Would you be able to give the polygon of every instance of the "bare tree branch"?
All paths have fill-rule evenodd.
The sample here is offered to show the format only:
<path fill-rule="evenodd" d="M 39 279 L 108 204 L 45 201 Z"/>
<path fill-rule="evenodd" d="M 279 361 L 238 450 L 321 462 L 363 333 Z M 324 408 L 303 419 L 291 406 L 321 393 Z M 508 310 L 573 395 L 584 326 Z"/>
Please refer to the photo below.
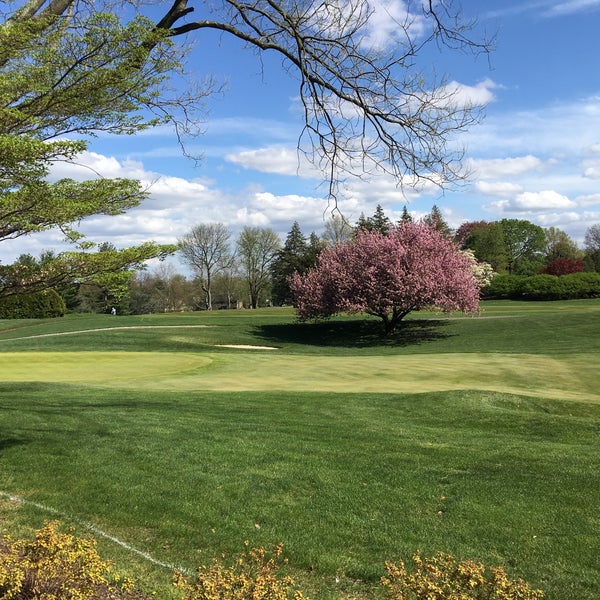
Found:
<path fill-rule="evenodd" d="M 335 198 L 341 182 L 348 176 L 367 177 L 374 173 L 390 173 L 401 187 L 426 180 L 442 187 L 464 179 L 461 149 L 454 146 L 456 135 L 480 120 L 480 107 L 461 101 L 456 89 L 451 88 L 443 78 L 437 79 L 422 62 L 422 55 L 431 44 L 452 51 L 489 52 L 491 42 L 470 37 L 474 23 L 463 21 L 453 1 L 409 0 L 402 3 L 406 11 L 398 16 L 386 15 L 390 27 L 383 33 L 376 28 L 382 7 L 373 5 L 366 0 L 219 0 L 209 6 L 201 2 L 202 18 L 192 19 L 196 8 L 191 0 L 174 0 L 157 4 L 167 7 L 142 45 L 148 56 L 159 47 L 162 32 L 172 38 L 207 29 L 221 31 L 246 43 L 250 49 L 279 55 L 286 70 L 298 79 L 298 88 L 304 123 L 299 133 L 298 151 L 322 170 L 331 197 Z M 30 0 L 11 17 L 15 20 L 64 16 L 79 9 L 82 0 L 52 0 L 48 3 Z M 83 3 L 87 11 L 115 7 L 107 0 L 99 8 Z M 145 56 L 138 53 L 135 58 L 142 73 Z M 142 12 L 144 2 L 131 2 Z M 186 101 L 178 104 L 185 117 Z"/>
<path fill-rule="evenodd" d="M 451 148 L 450 143 L 457 134 L 477 122 L 480 117 L 479 107 L 460 102 L 456 90 L 447 86 L 445 80 L 428 81 L 418 64 L 419 54 L 431 41 L 455 49 L 488 52 L 489 42 L 471 40 L 467 35 L 472 23 L 461 23 L 459 14 L 451 11 L 452 3 L 415 3 L 421 12 L 408 12 L 397 23 L 390 48 L 380 47 L 369 39 L 374 9 L 365 0 L 306 2 L 302 0 L 275 1 L 271 0 L 224 0 L 216 10 L 220 18 L 177 23 L 192 12 L 184 0 L 177 0 L 162 23 L 169 25 L 169 35 L 174 36 L 204 29 L 214 29 L 233 35 L 261 52 L 272 51 L 280 55 L 288 69 L 292 67 L 299 78 L 299 97 L 304 110 L 304 123 L 297 148 L 323 170 L 329 182 L 329 194 L 335 197 L 339 183 L 345 175 L 367 176 L 377 171 L 392 174 L 401 186 L 426 180 L 441 186 L 461 180 L 464 176 L 461 166 L 462 152 Z"/>

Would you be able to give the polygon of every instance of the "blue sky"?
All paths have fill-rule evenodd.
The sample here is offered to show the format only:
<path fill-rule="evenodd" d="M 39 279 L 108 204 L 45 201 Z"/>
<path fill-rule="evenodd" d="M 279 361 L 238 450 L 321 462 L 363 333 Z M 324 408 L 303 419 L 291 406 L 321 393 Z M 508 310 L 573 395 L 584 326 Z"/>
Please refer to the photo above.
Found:
<path fill-rule="evenodd" d="M 416 218 L 425 215 L 435 203 L 453 228 L 468 220 L 527 219 L 544 227 L 561 227 L 581 245 L 587 228 L 600 220 L 600 22 L 600 0 L 462 0 L 465 16 L 477 19 L 477 30 L 496 35 L 495 48 L 489 57 L 446 52 L 432 53 L 426 57 L 471 99 L 486 106 L 483 121 L 456 140 L 466 148 L 466 162 L 472 177 L 458 189 L 399 190 L 389 178 L 350 182 L 339 196 L 339 208 L 352 223 L 362 214 L 371 215 L 379 203 L 390 218 L 399 218 L 404 204 Z M 236 232 L 245 225 L 274 228 L 283 238 L 296 220 L 305 234 L 322 232 L 329 204 L 315 171 L 298 164 L 296 144 L 301 125 L 296 104 L 297 82 L 285 73 L 278 58 L 267 57 L 262 61 L 238 43 L 216 34 L 204 34 L 188 38 L 195 44 L 188 69 L 200 78 L 210 74 L 227 83 L 225 94 L 209 99 L 204 134 L 194 141 L 192 149 L 204 155 L 199 165 L 183 156 L 172 131 L 163 128 L 130 138 L 105 137 L 93 140 L 80 162 L 107 177 L 122 176 L 138 178 L 150 186 L 151 197 L 141 206 L 120 217 L 94 217 L 81 226 L 93 241 L 110 241 L 120 247 L 151 239 L 170 243 L 201 222 L 224 222 Z M 45 248 L 60 249 L 60 233 L 50 232 L 2 244 L 2 262 L 9 262 L 23 251 L 36 255 Z M 90 169 L 62 166 L 56 175 L 89 178 Z M 388 11 L 402 10 L 402 0 L 378 0 L 374 4 Z"/>

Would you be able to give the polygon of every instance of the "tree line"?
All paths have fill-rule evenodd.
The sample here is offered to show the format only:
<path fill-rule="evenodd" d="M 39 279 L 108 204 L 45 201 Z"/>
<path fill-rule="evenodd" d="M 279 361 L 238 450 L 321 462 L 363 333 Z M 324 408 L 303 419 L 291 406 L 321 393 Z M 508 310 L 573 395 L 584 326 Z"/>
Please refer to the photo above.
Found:
<path fill-rule="evenodd" d="M 284 241 L 270 228 L 244 227 L 235 239 L 230 228 L 221 223 L 208 223 L 196 225 L 178 240 L 177 255 L 190 272 L 186 277 L 171 263 L 161 262 L 157 267 L 147 270 L 125 270 L 102 277 L 97 276 L 94 281 L 70 282 L 56 288 L 64 299 L 67 310 L 82 312 L 108 312 L 114 305 L 120 314 L 137 314 L 189 310 L 208 310 L 229 308 L 290 305 L 295 302 L 289 278 L 295 273 L 302 275 L 315 267 L 323 250 L 355 239 L 359 232 L 378 232 L 386 236 L 400 223 L 412 222 L 413 218 L 404 206 L 399 223 L 393 223 L 379 204 L 371 216 L 361 215 L 353 225 L 336 212 L 326 221 L 322 232 L 305 235 L 297 222 L 293 223 Z M 540 274 L 561 275 L 585 271 L 600 272 L 600 224 L 592 225 L 586 233 L 584 248 L 579 248 L 566 232 L 554 227 L 545 229 L 526 220 L 510 219 L 466 222 L 453 232 L 438 207 L 434 206 L 421 221 L 439 232 L 459 249 L 470 252 L 478 265 L 496 274 L 524 277 Z M 53 259 L 53 252 L 46 252 L 38 259 L 24 254 L 15 262 L 32 272 Z M 99 251 L 114 251 L 110 244 L 99 244 Z M 508 285 L 498 278 L 498 286 Z"/>

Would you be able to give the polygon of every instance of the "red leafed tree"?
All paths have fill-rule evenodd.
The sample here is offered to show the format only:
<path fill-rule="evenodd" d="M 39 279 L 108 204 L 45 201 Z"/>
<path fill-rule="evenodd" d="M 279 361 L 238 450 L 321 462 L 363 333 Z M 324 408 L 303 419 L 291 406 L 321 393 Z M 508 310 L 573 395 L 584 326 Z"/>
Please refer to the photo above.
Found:
<path fill-rule="evenodd" d="M 582 272 L 584 271 L 583 259 L 557 258 L 548 263 L 540 272 L 546 274 L 560 276 L 573 273 Z"/>
<path fill-rule="evenodd" d="M 472 272 L 473 259 L 459 251 L 455 243 L 438 231 L 422 222 L 404 222 L 385 235 L 377 231 L 360 231 L 353 240 L 325 249 L 320 255 L 317 266 L 302 275 L 294 274 L 290 281 L 299 318 L 303 320 L 328 317 L 341 312 L 357 313 L 362 312 L 381 318 L 386 334 L 392 333 L 408 313 L 433 306 L 446 312 L 457 310 L 465 312 L 478 312 L 479 289 Z"/>

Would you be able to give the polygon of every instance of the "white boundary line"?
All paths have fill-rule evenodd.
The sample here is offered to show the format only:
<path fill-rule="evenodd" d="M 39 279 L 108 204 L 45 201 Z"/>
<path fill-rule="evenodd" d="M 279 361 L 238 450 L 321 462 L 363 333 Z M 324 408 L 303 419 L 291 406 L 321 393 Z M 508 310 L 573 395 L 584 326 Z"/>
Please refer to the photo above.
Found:
<path fill-rule="evenodd" d="M 57 336 L 74 335 L 84 333 L 90 333 L 100 331 L 104 331 L 138 329 L 171 329 L 194 328 L 204 328 L 215 327 L 211 325 L 142 325 L 138 326 L 121 326 L 100 328 L 62 332 L 51 333 L 30 335 L 13 338 L 8 338 L 0 341 L 15 341 L 25 339 L 31 339 Z"/>
<path fill-rule="evenodd" d="M 190 571 L 181 567 L 168 563 L 163 562 L 153 557 L 148 553 L 134 547 L 94 525 L 90 523 L 83 521 L 73 516 L 46 505 L 33 501 L 28 500 L 10 493 L 0 490 L 0 496 L 16 504 L 28 505 L 66 520 L 71 521 L 95 534 L 112 542 L 132 553 L 159 567 L 166 568 L 173 570 L 178 570 L 186 574 L 190 574 Z"/>
<path fill-rule="evenodd" d="M 140 326 L 121 326 L 72 331 L 30 335 L 16 338 L 9 338 L 4 340 L 0 340 L 0 343 L 6 341 L 16 341 L 20 340 L 59 336 L 74 335 L 82 333 L 90 333 L 98 331 L 105 331 L 139 329 L 168 329 L 201 328 L 210 328 L 216 326 L 210 325 L 145 325 Z M 214 347 L 250 350 L 276 350 L 279 348 L 266 346 L 246 345 L 222 344 L 215 344 Z"/>

